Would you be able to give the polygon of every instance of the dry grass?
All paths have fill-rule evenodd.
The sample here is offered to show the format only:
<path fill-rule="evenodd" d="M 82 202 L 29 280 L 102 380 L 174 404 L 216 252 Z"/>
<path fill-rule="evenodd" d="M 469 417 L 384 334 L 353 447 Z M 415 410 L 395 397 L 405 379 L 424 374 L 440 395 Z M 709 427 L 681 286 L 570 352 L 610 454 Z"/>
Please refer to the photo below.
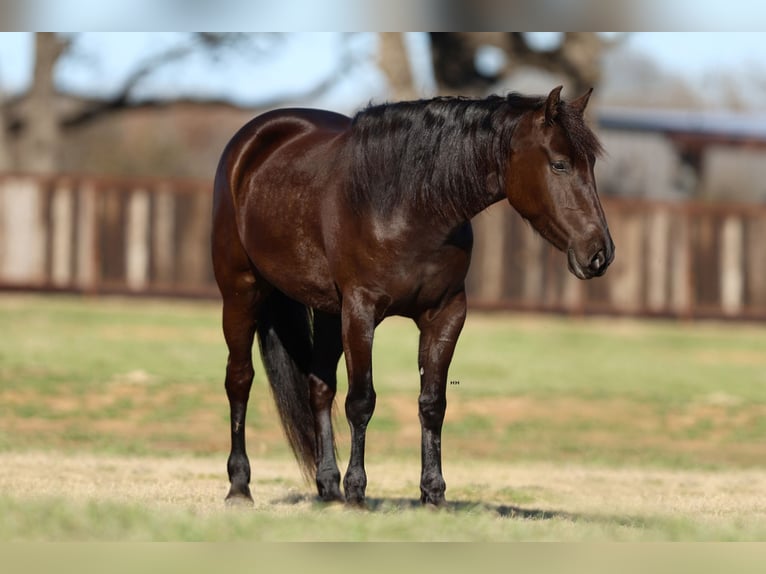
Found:
<path fill-rule="evenodd" d="M 539 539 L 578 540 L 757 539 L 766 533 L 766 470 L 720 472 L 599 468 L 572 465 L 520 464 L 462 461 L 446 464 L 449 503 L 445 512 L 433 514 L 421 509 L 417 501 L 419 469 L 416 462 L 372 461 L 368 464 L 370 513 L 335 505 L 325 506 L 316 502 L 312 488 L 302 482 L 296 465 L 290 460 L 253 460 L 254 508 L 234 513 L 222 503 L 227 487 L 223 458 L 167 458 L 36 453 L 0 453 L 0 491 L 6 493 L 4 518 L 0 518 L 0 532 L 12 539 L 145 539 L 219 539 L 220 534 L 237 539 L 294 540 L 342 540 L 365 539 L 410 540 L 520 540 Z M 15 514 L 38 504 L 47 508 L 48 524 L 25 525 Z M 239 524 L 239 529 L 215 533 L 221 523 Z M 177 529 L 191 520 L 197 527 L 189 532 Z M 69 531 L 57 522 L 74 523 Z M 124 513 L 117 527 L 110 522 Z M 98 514 L 99 509 L 111 515 L 109 519 Z"/>

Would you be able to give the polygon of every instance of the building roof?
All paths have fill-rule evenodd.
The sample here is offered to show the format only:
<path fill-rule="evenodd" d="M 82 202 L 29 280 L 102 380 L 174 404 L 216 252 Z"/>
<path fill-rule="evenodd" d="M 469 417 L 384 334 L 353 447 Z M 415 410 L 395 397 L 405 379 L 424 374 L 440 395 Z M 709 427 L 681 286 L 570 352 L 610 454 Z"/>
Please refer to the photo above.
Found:
<path fill-rule="evenodd" d="M 694 142 L 701 146 L 712 144 L 766 146 L 766 114 L 739 113 L 724 111 L 706 111 L 602 107 L 597 112 L 597 122 L 601 129 L 661 133 L 673 139 L 682 140 L 688 143 Z"/>

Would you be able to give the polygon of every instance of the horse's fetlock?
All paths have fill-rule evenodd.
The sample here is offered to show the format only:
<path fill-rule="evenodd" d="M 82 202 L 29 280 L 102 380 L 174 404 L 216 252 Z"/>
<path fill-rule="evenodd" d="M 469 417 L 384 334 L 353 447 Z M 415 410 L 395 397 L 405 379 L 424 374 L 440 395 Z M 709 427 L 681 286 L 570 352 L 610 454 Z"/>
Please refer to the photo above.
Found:
<path fill-rule="evenodd" d="M 443 504 L 445 500 L 446 483 L 441 475 L 427 475 L 421 478 L 421 502 L 424 504 L 429 504 L 438 506 Z"/>

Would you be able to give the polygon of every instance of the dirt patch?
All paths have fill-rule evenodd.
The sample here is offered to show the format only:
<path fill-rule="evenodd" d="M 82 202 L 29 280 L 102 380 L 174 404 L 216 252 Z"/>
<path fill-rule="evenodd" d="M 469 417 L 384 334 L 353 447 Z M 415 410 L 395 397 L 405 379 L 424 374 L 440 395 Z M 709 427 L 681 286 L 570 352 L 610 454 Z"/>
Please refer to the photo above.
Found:
<path fill-rule="evenodd" d="M 762 438 L 758 435 L 766 420 L 766 405 L 737 403 L 727 396 L 703 396 L 698 401 L 679 405 L 661 405 L 618 398 L 544 397 L 518 396 L 464 398 L 455 393 L 449 399 L 444 429 L 445 459 L 464 457 L 510 460 L 590 461 L 594 459 L 619 464 L 663 463 L 672 466 L 750 466 L 762 464 Z M 100 450 L 122 453 L 218 454 L 228 452 L 228 410 L 223 393 L 176 385 L 169 387 L 128 381 L 112 381 L 102 393 L 41 395 L 27 390 L 0 391 L 4 413 L 0 420 L 0 440 L 5 440 L 6 448 L 42 448 Z M 380 395 L 367 446 L 370 459 L 379 456 L 407 456 L 419 461 L 420 431 L 415 393 Z M 248 442 L 251 455 L 265 457 L 287 453 L 287 445 L 271 398 L 265 394 L 251 401 L 248 417 Z M 348 457 L 348 429 L 340 400 L 334 418 L 340 458 Z M 144 380 L 147 376 L 135 374 L 132 378 Z"/>
<path fill-rule="evenodd" d="M 702 364 L 719 365 L 723 364 L 730 365 L 755 366 L 766 365 L 766 352 L 744 349 L 732 349 L 718 350 L 706 349 L 703 351 L 699 351 L 694 354 L 695 360 Z"/>
<path fill-rule="evenodd" d="M 766 404 L 745 405 L 725 396 L 705 396 L 691 403 L 668 406 L 619 398 L 543 397 L 524 396 L 473 398 L 464 400 L 460 395 L 449 398 L 444 428 L 445 442 L 461 456 L 496 458 L 518 457 L 555 460 L 571 460 L 569 452 L 575 451 L 574 456 L 598 457 L 630 464 L 661 461 L 674 465 L 681 460 L 698 465 L 726 465 L 749 466 L 762 464 L 762 441 L 756 436 L 766 420 Z M 388 437 L 389 453 L 394 447 L 404 451 L 418 448 L 420 434 L 416 398 L 403 395 L 389 395 L 379 399 L 379 409 L 396 422 L 396 429 Z M 369 444 L 374 453 L 376 446 L 372 438 Z M 375 417 L 369 431 L 375 433 Z"/>

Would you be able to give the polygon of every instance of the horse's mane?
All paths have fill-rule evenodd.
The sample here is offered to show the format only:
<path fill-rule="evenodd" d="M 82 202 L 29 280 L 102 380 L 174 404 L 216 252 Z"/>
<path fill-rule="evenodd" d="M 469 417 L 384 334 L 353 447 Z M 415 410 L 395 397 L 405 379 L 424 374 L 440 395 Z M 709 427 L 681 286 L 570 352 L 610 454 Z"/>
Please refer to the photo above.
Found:
<path fill-rule="evenodd" d="M 378 213 L 389 214 L 405 200 L 442 218 L 460 216 L 467 219 L 484 207 L 481 191 L 486 190 L 489 184 L 495 184 L 504 189 L 505 166 L 510 154 L 512 133 L 523 112 L 542 109 L 547 98 L 512 94 L 506 97 L 492 96 L 482 99 L 448 97 L 368 106 L 354 116 L 351 130 L 352 178 L 349 194 L 352 203 L 359 208 L 369 206 Z M 602 148 L 596 137 L 583 121 L 581 115 L 569 109 L 568 104 L 561 101 L 557 121 L 567 133 L 576 154 L 598 156 Z M 493 183 L 488 180 L 491 174 L 497 178 Z"/>

